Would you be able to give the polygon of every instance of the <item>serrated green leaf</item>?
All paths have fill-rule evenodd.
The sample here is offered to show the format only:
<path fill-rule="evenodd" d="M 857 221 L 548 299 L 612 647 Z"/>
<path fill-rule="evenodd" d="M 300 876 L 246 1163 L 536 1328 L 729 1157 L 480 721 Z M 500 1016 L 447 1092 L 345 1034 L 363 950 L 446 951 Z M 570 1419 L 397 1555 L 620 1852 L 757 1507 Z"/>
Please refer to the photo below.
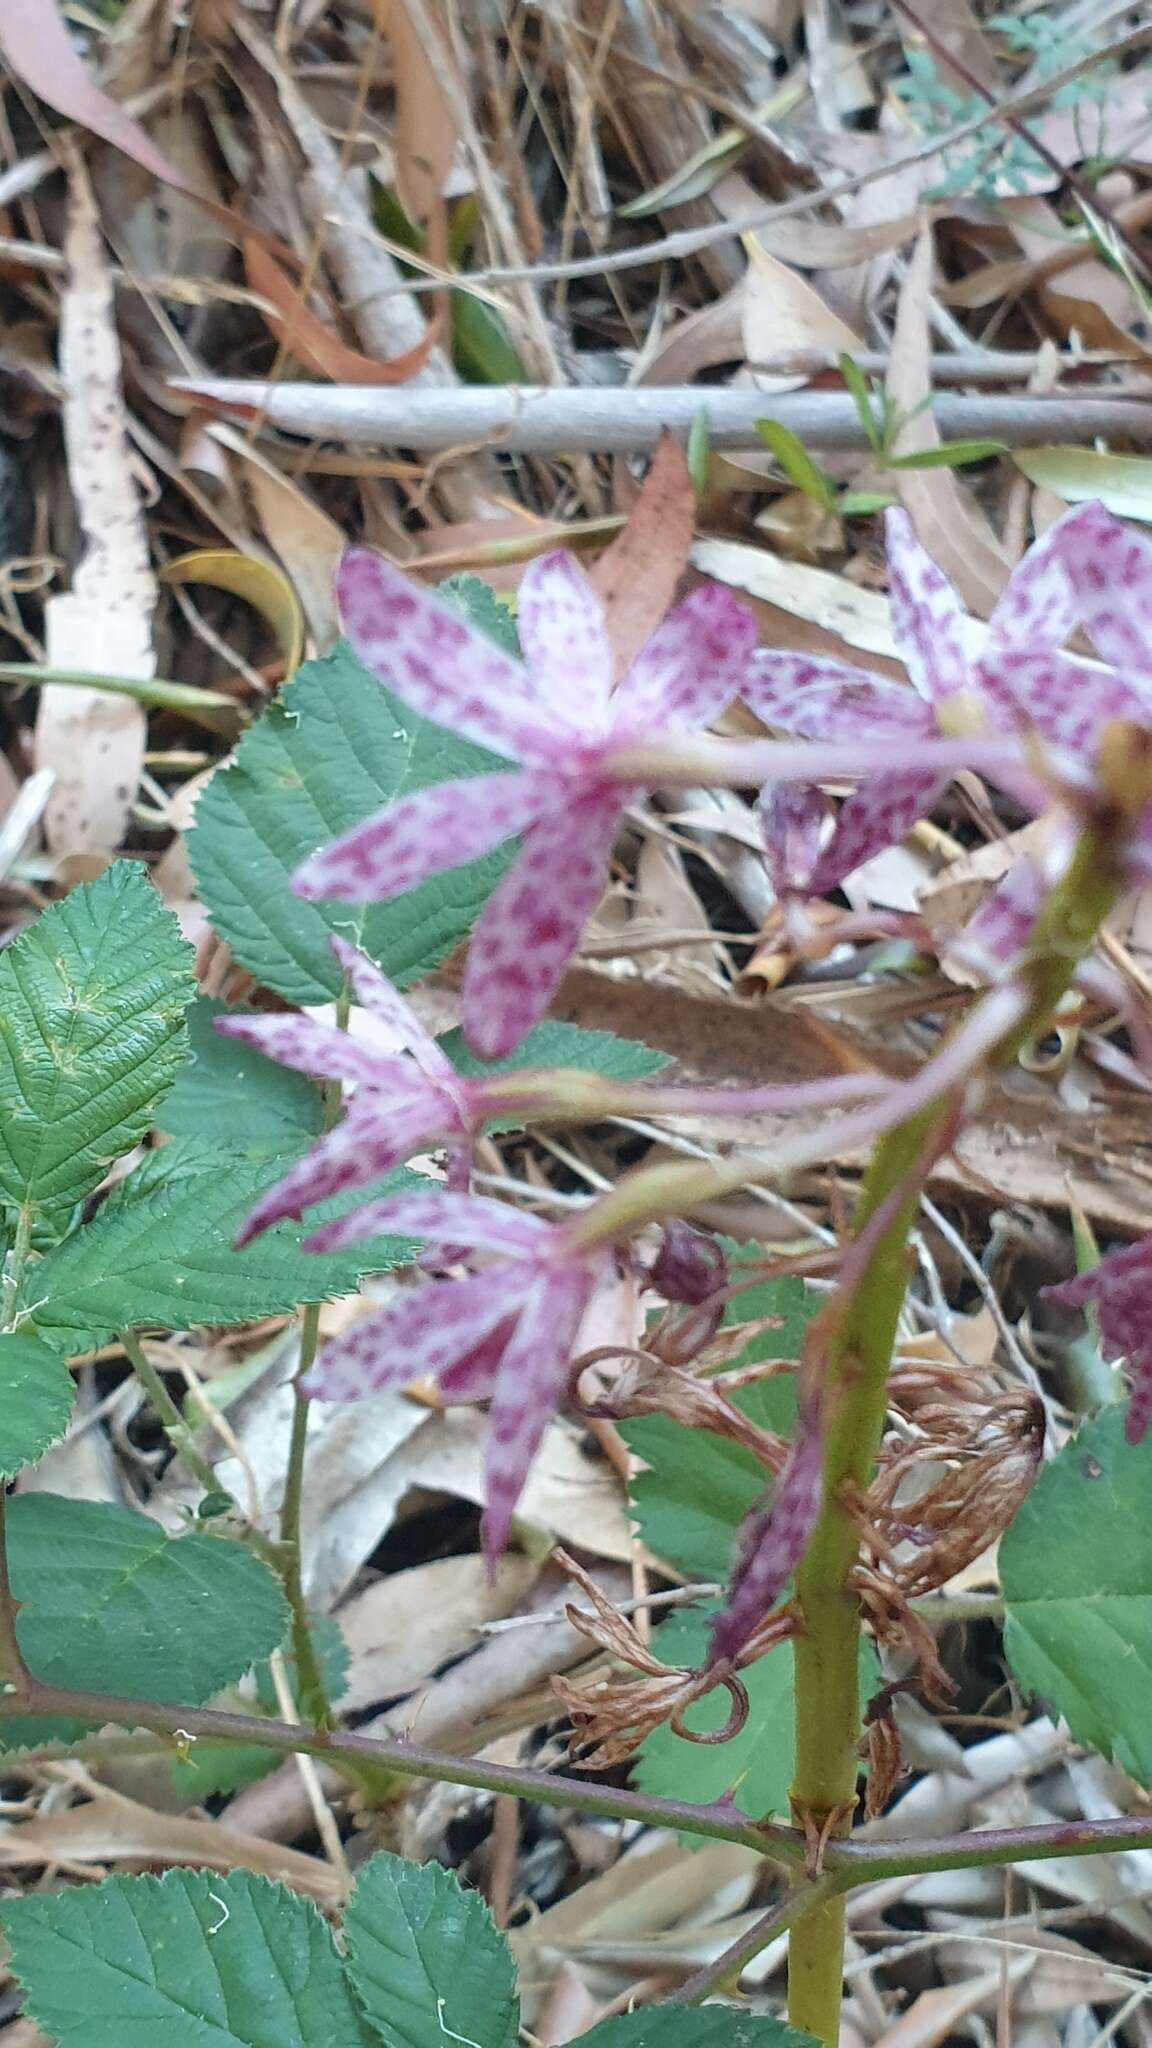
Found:
<path fill-rule="evenodd" d="M 72 1500 L 44 1493 L 28 1493 L 10 1501 L 8 1515 L 9 1558 L 20 1645 L 33 1675 L 47 1684 L 188 1704 L 202 1704 L 282 1643 L 288 1630 L 288 1611 L 278 1581 L 268 1567 L 235 1540 L 197 1532 L 173 1539 L 151 1518 L 109 1503 Z M 0 1740 L 6 1748 L 53 1738 L 63 1733 L 62 1724 L 38 1719 L 30 1728 L 18 1720 L 0 1720 Z"/>
<path fill-rule="evenodd" d="M 109 1166 L 142 1138 L 185 1056 L 184 1011 L 194 991 L 191 975 L 192 952 L 138 863 L 124 860 L 49 909 L 0 956 L 0 1202 L 18 1208 L 29 1202 L 56 1216 L 67 1212 L 102 1179 Z"/>
<path fill-rule="evenodd" d="M 12 1949 L 12 1968 L 25 1989 L 29 2013 L 63 2048 L 215 2048 L 366 2048 L 371 2037 L 356 2013 L 332 1935 L 316 1908 L 287 1888 L 244 1870 L 222 1874 L 173 1868 L 160 1877 L 113 1877 L 103 1882 L 4 1902 L 2 1918 Z"/>
<path fill-rule="evenodd" d="M 253 1152 L 299 1153 L 320 1133 L 322 1111 L 319 1091 L 309 1078 L 266 1057 L 256 1049 L 222 1035 L 213 1028 L 218 1017 L 248 1015 L 246 1010 L 209 998 L 199 998 L 188 1010 L 189 1053 L 158 1119 L 162 1129 L 173 1137 L 220 1141 L 230 1153 L 251 1148 Z"/>
<path fill-rule="evenodd" d="M 633 1771 L 636 1783 L 646 1792 L 703 1804 L 730 1794 L 738 1810 L 753 1819 L 787 1815 L 795 1758 L 793 1714 L 794 1661 L 791 1643 L 784 1643 L 740 1673 L 751 1703 L 748 1721 L 738 1735 L 719 1745 L 694 1744 L 662 1725 L 645 1740 Z M 672 1614 L 654 1633 L 653 1653 L 668 1664 L 696 1668 L 705 1660 L 711 1618 L 718 1610 L 718 1603 L 707 1603 Z M 686 1709 L 685 1724 L 697 1734 L 722 1730 L 732 1709 L 728 1694 L 719 1687 Z M 879 1681 L 879 1667 L 871 1641 L 861 1640 L 859 1667 L 861 1704 L 871 1697 Z"/>
<path fill-rule="evenodd" d="M 781 468 L 793 484 L 817 503 L 831 510 L 836 506 L 836 488 L 831 478 L 817 465 L 793 430 L 776 420 L 764 418 L 755 422 L 757 433 L 769 448 Z"/>
<path fill-rule="evenodd" d="M 820 2048 L 815 2038 L 774 2017 L 743 2012 L 728 2005 L 714 2005 L 696 2009 L 664 2003 L 620 2015 L 591 2028 L 581 2039 L 592 2048 Z"/>
<path fill-rule="evenodd" d="M 1145 1785 L 1152 1785 L 1152 1720 L 1147 1709 L 1152 1690 L 1152 1521 L 1147 1510 L 1152 1483 L 1152 1437 L 1137 1446 L 1125 1442 L 1123 1411 L 1113 1406 L 1085 1425 L 1043 1469 L 1000 1544 L 1000 1578 L 1006 1607 L 1005 1648 L 1020 1684 L 1049 1701 L 1066 1720 L 1075 1739 L 1113 1759 Z"/>
<path fill-rule="evenodd" d="M 438 587 L 438 594 L 457 608 L 471 624 L 490 638 L 506 653 L 519 660 L 521 651 L 515 615 L 510 605 L 482 578 L 472 572 L 459 572 L 444 579 Z"/>
<path fill-rule="evenodd" d="M 183 1329 L 198 1324 L 226 1326 L 354 1291 L 362 1275 L 406 1263 L 414 1253 L 411 1240 L 377 1239 L 346 1252 L 316 1256 L 301 1249 L 304 1236 L 348 1203 L 318 1205 L 305 1224 L 285 1220 L 239 1251 L 234 1250 L 235 1232 L 257 1199 L 292 1163 L 271 1153 L 253 1159 L 186 1142 L 160 1149 L 113 1189 L 95 1217 L 27 1270 L 23 1306 L 37 1329 L 74 1354 L 97 1347 L 113 1332 L 127 1328 Z M 411 1188 L 415 1178 L 402 1168 L 362 1196 Z"/>
<path fill-rule="evenodd" d="M 328 941 L 334 931 L 361 945 L 395 982 L 402 985 L 429 971 L 465 936 L 512 855 L 509 847 L 428 881 L 395 902 L 365 906 L 306 902 L 291 892 L 291 878 L 304 859 L 400 794 L 504 766 L 493 756 L 416 717 L 382 686 L 343 643 L 322 660 L 306 663 L 241 742 L 233 762 L 215 774 L 199 801 L 188 850 L 199 889 L 215 927 L 237 956 L 265 985 L 302 1006 L 336 998 L 343 978 Z"/>
<path fill-rule="evenodd" d="M 519 2030 L 516 1973 L 511 1952 L 479 1894 L 463 1890 L 454 1874 L 435 1863 L 418 1864 L 380 1852 L 361 1871 L 344 1917 L 348 1977 L 365 2015 L 391 2048 L 445 2048 L 445 2042 L 462 2036 L 477 2048 L 513 2048 Z"/>
<path fill-rule="evenodd" d="M 512 1055 L 490 1062 L 478 1058 L 468 1047 L 460 1030 L 450 1030 L 438 1040 L 460 1074 L 471 1077 L 509 1071 L 538 1068 L 579 1068 L 613 1079 L 630 1080 L 648 1078 L 669 1064 L 667 1056 L 637 1041 L 623 1039 L 609 1032 L 587 1030 L 561 1021 L 547 1021 L 535 1027 Z"/>
<path fill-rule="evenodd" d="M 693 1580 L 724 1581 L 731 1567 L 733 1547 L 741 1521 L 766 1491 L 766 1471 L 750 1451 L 708 1431 L 690 1429 L 663 1415 L 626 1420 L 619 1427 L 629 1447 L 648 1469 L 634 1476 L 630 1491 L 630 1512 L 646 1545 Z M 732 1299 L 725 1312 L 724 1326 L 753 1325 L 756 1318 L 772 1317 L 774 1324 L 754 1332 L 732 1365 L 798 1357 L 804 1328 L 819 1305 L 819 1297 L 794 1275 L 764 1281 Z M 793 1377 L 787 1374 L 753 1383 L 733 1394 L 734 1401 L 762 1427 L 787 1434 L 797 1415 Z M 756 1248 L 726 1245 L 734 1273 Z"/>
<path fill-rule="evenodd" d="M 0 1481 L 12 1478 L 21 1468 L 38 1460 L 49 1446 L 65 1433 L 74 1401 L 74 1380 L 63 1357 L 31 1334 L 0 1334 Z"/>

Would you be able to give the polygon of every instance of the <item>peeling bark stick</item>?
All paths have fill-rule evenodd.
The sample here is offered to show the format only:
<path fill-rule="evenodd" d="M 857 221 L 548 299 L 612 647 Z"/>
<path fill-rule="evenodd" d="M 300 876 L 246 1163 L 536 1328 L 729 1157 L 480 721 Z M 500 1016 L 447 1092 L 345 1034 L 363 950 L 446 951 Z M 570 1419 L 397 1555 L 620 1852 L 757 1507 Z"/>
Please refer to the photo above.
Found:
<path fill-rule="evenodd" d="M 260 411 L 270 424 L 288 432 L 357 447 L 397 446 L 429 452 L 482 444 L 518 453 L 632 453 L 652 448 L 664 427 L 686 436 L 699 413 L 707 415 L 712 446 L 719 449 L 761 448 L 754 422 L 766 416 L 782 421 L 814 449 L 865 449 L 868 444 L 850 393 L 831 391 L 772 394 L 691 386 L 622 389 L 533 387 L 379 388 L 296 383 L 271 385 L 259 380 L 173 380 L 173 390 L 244 413 Z M 989 437 L 1017 447 L 1059 442 L 1089 444 L 1099 437 L 1152 445 L 1152 403 L 1080 392 L 1073 396 L 940 396 L 933 411 L 944 439 Z"/>

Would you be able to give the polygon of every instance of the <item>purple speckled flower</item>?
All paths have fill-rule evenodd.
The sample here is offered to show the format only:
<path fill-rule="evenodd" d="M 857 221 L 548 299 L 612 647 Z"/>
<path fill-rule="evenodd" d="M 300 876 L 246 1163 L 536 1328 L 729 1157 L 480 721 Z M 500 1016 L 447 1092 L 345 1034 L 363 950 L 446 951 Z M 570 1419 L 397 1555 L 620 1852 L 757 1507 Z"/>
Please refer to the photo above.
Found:
<path fill-rule="evenodd" d="M 782 650 L 757 653 L 742 695 L 758 716 L 799 736 L 821 741 L 875 740 L 891 734 L 893 770 L 871 776 L 842 805 L 831 841 L 816 852 L 814 804 L 805 809 L 801 791 L 770 792 L 762 809 L 770 858 L 784 887 L 814 895 L 826 893 L 871 857 L 903 838 L 914 823 L 931 811 L 947 782 L 936 769 L 916 765 L 916 742 L 982 727 L 995 731 L 1034 728 L 1049 744 L 1075 756 L 1090 748 L 1107 718 L 1152 719 L 1152 690 L 1110 668 L 1094 668 L 1059 651 L 1076 625 L 1097 629 L 1102 615 L 1096 584 L 1104 561 L 1115 557 L 1129 576 L 1131 543 L 1148 552 L 1148 612 L 1152 621 L 1152 543 L 1138 540 L 1095 504 L 1070 511 L 1022 558 L 995 608 L 980 653 L 969 652 L 969 626 L 952 586 L 918 542 L 906 513 L 895 509 L 886 515 L 893 632 L 914 689 L 835 661 Z M 1106 658 L 1129 649 L 1133 636 L 1101 633 L 1096 640 Z M 1152 628 L 1149 624 L 1144 669 L 1152 680 Z M 812 854 L 806 877 L 801 872 L 804 852 Z"/>
<path fill-rule="evenodd" d="M 247 1044 L 284 1065 L 317 1077 L 354 1085 L 340 1122 L 267 1192 L 246 1219 L 236 1242 L 242 1245 L 285 1217 L 299 1218 L 307 1208 L 344 1191 L 369 1185 L 422 1149 L 443 1143 L 449 1147 L 449 1179 L 467 1179 L 473 1138 L 490 1115 L 498 1114 L 522 1077 L 463 1079 L 396 989 L 364 953 L 335 936 L 330 941 L 360 1004 L 396 1036 L 401 1050 L 389 1054 L 357 1042 L 346 1033 L 299 1014 L 219 1019 L 216 1030 Z"/>
<path fill-rule="evenodd" d="M 612 1254 L 602 1246 L 575 1251 L 566 1231 L 488 1198 L 433 1190 L 385 1198 L 322 1228 L 309 1242 L 309 1249 L 328 1252 L 381 1233 L 501 1254 L 501 1261 L 463 1279 L 425 1282 L 357 1323 L 323 1348 L 303 1383 L 306 1392 L 326 1401 L 345 1402 L 426 1376 L 434 1377 L 450 1402 L 491 1401 L 486 1463 L 485 1553 L 492 1560 L 506 1542 L 513 1510 L 548 1422 L 563 1397 L 579 1325 L 598 1281 L 611 1272 Z"/>
<path fill-rule="evenodd" d="M 488 902 L 471 939 L 463 992 L 462 1020 L 469 1043 L 491 1059 L 511 1051 L 546 1010 L 600 893 L 623 813 L 638 792 L 615 779 L 606 765 L 615 747 L 706 726 L 740 690 L 757 634 L 752 615 L 719 584 L 698 589 L 664 619 L 614 690 L 613 660 L 601 603 L 573 557 L 554 551 L 530 564 L 521 584 L 518 619 L 524 662 L 517 662 L 433 594 L 372 553 L 353 548 L 338 574 L 338 597 L 348 638 L 368 667 L 417 713 L 517 762 L 520 767 L 420 790 L 387 806 L 303 864 L 293 885 L 308 898 L 364 901 L 397 897 L 436 873 L 473 860 L 514 835 L 523 835 L 521 855 Z"/>
<path fill-rule="evenodd" d="M 1110 1360 L 1126 1357 L 1131 1386 L 1125 1430 L 1129 1443 L 1142 1442 L 1152 1418 L 1152 1237 L 1147 1237 L 1104 1257 L 1095 1268 L 1070 1280 L 1042 1289 L 1044 1296 L 1065 1306 L 1080 1308 L 1092 1303 L 1096 1312 L 1103 1352 Z"/>

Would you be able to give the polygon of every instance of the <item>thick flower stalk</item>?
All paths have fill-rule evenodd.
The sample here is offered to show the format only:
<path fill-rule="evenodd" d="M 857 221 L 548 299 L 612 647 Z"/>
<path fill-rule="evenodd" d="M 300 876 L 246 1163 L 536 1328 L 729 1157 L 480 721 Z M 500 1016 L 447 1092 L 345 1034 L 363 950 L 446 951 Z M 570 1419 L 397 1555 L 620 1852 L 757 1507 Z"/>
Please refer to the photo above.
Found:
<path fill-rule="evenodd" d="M 471 940 L 463 993 L 463 1027 L 475 1051 L 490 1059 L 511 1051 L 545 1012 L 600 894 L 623 814 L 638 793 L 637 784 L 618 779 L 607 764 L 614 748 L 708 725 L 740 690 L 757 633 L 750 612 L 722 585 L 699 588 L 665 618 L 613 690 L 613 656 L 600 601 L 572 556 L 557 551 L 531 563 L 520 586 L 518 621 L 525 662 L 514 660 L 430 592 L 366 550 L 351 550 L 338 573 L 338 595 L 347 636 L 367 666 L 416 712 L 519 764 L 517 768 L 424 789 L 392 803 L 305 863 L 293 885 L 308 898 L 381 901 L 404 893 L 437 872 L 471 861 L 520 833 L 521 854 L 484 909 Z"/>

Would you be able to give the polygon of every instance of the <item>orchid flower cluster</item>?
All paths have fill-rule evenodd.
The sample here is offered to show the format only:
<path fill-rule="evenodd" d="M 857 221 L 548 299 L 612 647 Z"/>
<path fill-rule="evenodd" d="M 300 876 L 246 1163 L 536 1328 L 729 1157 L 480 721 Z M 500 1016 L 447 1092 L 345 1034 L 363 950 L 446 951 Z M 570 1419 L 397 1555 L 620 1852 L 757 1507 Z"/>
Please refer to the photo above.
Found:
<path fill-rule="evenodd" d="M 1044 862 L 1016 867 L 964 936 L 988 986 L 958 1030 L 910 1081 L 855 1074 L 788 1089 L 697 1091 L 519 1069 L 465 1078 L 367 957 L 334 940 L 353 993 L 392 1042 L 384 1051 L 299 1014 L 228 1021 L 220 1027 L 286 1064 L 349 1089 L 342 1118 L 251 1212 L 244 1239 L 440 1146 L 447 1149 L 447 1185 L 369 1200 L 314 1232 L 309 1246 L 326 1251 L 389 1233 L 440 1247 L 441 1277 L 425 1277 L 324 1347 L 304 1383 L 314 1397 L 340 1402 L 430 1376 L 446 1402 L 490 1402 L 485 1543 L 490 1559 L 504 1545 L 533 1454 L 572 1383 L 583 1321 L 596 1292 L 627 1265 L 652 1289 L 695 1306 L 723 1294 L 715 1259 L 685 1275 L 683 1234 L 654 1251 L 646 1232 L 691 1208 L 692 1186 L 641 1170 L 558 1226 L 470 1192 L 473 1144 L 489 1122 L 607 1115 L 844 1108 L 836 1143 L 866 1142 L 952 1091 L 959 1099 L 1029 1016 L 1044 955 L 1067 938 L 1045 928 L 1045 904 L 1089 835 L 1112 896 L 1152 874 L 1152 546 L 1094 503 L 1066 513 L 1020 561 L 982 635 L 900 511 L 887 515 L 893 631 L 913 688 L 834 660 L 757 648 L 753 616 L 725 587 L 702 586 L 668 614 L 618 681 L 603 608 L 579 565 L 562 551 L 534 561 L 519 587 L 519 663 L 427 590 L 370 552 L 351 550 L 338 577 L 346 635 L 365 664 L 414 712 L 497 754 L 506 766 L 400 798 L 313 856 L 294 879 L 301 896 L 354 903 L 388 900 L 517 836 L 520 853 L 483 911 L 469 946 L 462 996 L 463 1031 L 475 1054 L 493 1061 L 513 1051 L 548 1009 L 604 886 L 622 820 L 653 789 L 713 780 L 759 789 L 765 856 L 781 900 L 794 908 L 831 890 L 930 813 L 954 772 L 975 767 L 1030 813 L 1055 813 Z M 750 1522 L 738 1557 L 732 1603 L 713 1636 L 714 1663 L 728 1669 L 790 1578 L 820 1511 L 822 1420 L 817 1389 L 771 1500 Z M 1096 1302 L 1105 1347 L 1127 1357 L 1136 1383 L 1129 1424 L 1139 1434 L 1152 1414 L 1152 1240 L 1056 1291 L 1066 1303 Z M 827 1155 L 829 1135 L 802 1130 L 767 1161 L 739 1157 L 697 1175 L 698 1199 Z M 705 732 L 736 697 L 782 738 L 725 743 Z M 825 783 L 856 780 L 830 828 Z M 1094 660 L 1066 651 L 1075 633 L 1092 641 Z"/>

